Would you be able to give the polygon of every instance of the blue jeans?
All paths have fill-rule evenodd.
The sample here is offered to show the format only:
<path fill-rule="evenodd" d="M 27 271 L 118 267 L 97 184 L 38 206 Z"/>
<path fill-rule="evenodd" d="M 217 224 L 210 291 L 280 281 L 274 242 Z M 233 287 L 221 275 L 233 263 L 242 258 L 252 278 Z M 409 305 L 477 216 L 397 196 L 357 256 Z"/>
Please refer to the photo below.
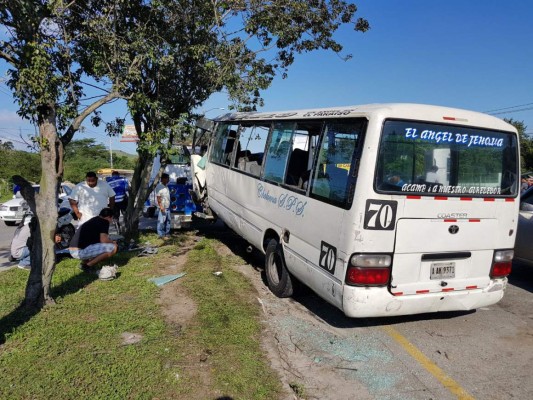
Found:
<path fill-rule="evenodd" d="M 171 223 L 171 219 L 170 210 L 168 209 L 164 212 L 159 211 L 157 226 L 157 233 L 159 237 L 169 236 L 170 232 Z"/>
<path fill-rule="evenodd" d="M 28 247 L 24 247 L 22 251 L 22 253 L 19 259 L 19 265 L 22 266 L 30 266 L 30 251 Z"/>

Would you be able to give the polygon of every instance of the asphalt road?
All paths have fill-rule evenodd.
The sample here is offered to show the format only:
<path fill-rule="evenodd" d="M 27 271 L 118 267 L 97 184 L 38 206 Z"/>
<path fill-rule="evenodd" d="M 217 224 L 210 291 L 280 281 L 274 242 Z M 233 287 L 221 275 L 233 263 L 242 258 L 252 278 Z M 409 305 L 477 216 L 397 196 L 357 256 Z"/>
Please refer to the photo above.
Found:
<path fill-rule="evenodd" d="M 533 398 L 533 268 L 515 264 L 504 297 L 499 303 L 467 312 L 447 312 L 384 318 L 349 318 L 311 292 L 291 299 L 277 299 L 260 281 L 258 291 L 264 313 L 269 323 L 268 336 L 275 338 L 275 345 L 281 355 L 283 370 L 290 371 L 289 379 L 301 382 L 309 392 L 309 397 L 324 400 L 350 399 L 427 400 L 477 399 L 510 400 Z M 218 237 L 255 268 L 246 268 L 259 281 L 264 260 L 262 256 L 246 256 L 246 243 L 227 234 Z"/>

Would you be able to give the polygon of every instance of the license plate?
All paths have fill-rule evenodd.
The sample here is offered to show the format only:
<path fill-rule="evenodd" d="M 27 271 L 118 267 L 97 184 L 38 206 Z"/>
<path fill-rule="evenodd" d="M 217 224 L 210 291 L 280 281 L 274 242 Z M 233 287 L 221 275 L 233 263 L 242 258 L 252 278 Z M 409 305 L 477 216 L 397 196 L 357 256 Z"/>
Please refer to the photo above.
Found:
<path fill-rule="evenodd" d="M 455 278 L 455 262 L 443 262 L 441 263 L 432 263 L 430 271 L 430 279 L 436 279 Z"/>

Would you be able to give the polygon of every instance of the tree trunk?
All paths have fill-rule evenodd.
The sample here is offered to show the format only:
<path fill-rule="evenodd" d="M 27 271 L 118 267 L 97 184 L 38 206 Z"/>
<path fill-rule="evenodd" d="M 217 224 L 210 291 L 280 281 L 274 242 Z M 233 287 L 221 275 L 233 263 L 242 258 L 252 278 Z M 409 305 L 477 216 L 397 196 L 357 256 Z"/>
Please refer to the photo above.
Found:
<path fill-rule="evenodd" d="M 142 213 L 144 204 L 149 195 L 152 191 L 156 184 L 149 185 L 153 164 L 154 158 L 149 152 L 143 151 L 138 151 L 139 155 L 135 166 L 130 188 L 127 207 L 124 220 L 125 228 L 124 235 L 127 240 L 133 239 L 137 239 L 139 234 L 139 220 Z"/>
<path fill-rule="evenodd" d="M 51 293 L 51 282 L 53 273 L 55 269 L 55 260 L 54 239 L 57 221 L 57 209 L 58 189 L 63 171 L 63 148 L 57 134 L 55 108 L 49 105 L 41 107 L 38 121 L 42 170 L 39 193 L 35 195 L 35 207 L 36 221 L 32 229 L 31 264 L 31 270 L 26 289 L 25 305 L 32 307 L 41 307 L 45 304 L 54 303 Z"/>

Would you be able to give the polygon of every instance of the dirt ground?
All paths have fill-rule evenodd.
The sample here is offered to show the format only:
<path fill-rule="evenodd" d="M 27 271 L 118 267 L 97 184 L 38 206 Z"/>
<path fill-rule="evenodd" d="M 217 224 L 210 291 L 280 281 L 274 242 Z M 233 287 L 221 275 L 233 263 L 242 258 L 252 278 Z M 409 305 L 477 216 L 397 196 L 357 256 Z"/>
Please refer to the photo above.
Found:
<path fill-rule="evenodd" d="M 290 299 L 279 299 L 271 293 L 264 282 L 263 271 L 263 256 L 255 250 L 251 255 L 246 252 L 246 243 L 229 231 L 222 230 L 210 235 L 222 241 L 217 251 L 223 256 L 236 253 L 248 262 L 235 268 L 248 278 L 256 290 L 256 300 L 262 311 L 263 335 L 262 346 L 273 370 L 277 372 L 285 392 L 281 400 L 317 399 L 328 400 L 352 398 L 363 399 L 372 399 L 365 386 L 349 375 L 357 369 L 357 359 L 350 359 L 351 350 L 348 345 L 339 341 L 336 332 L 324 333 L 324 323 L 319 317 L 297 301 Z M 160 301 L 165 318 L 177 333 L 190 322 L 197 310 L 193 301 L 189 298 L 178 280 L 168 285 L 163 286 Z M 188 370 L 194 369 L 195 379 L 202 383 L 195 393 L 189 393 L 190 398 L 210 398 L 214 393 L 199 388 L 210 388 L 208 355 L 200 354 L 202 349 L 198 349 L 198 353 L 186 360 Z M 201 237 L 202 233 L 191 233 L 191 239 L 182 249 L 181 253 L 170 260 L 168 265 L 162 267 L 164 273 L 173 274 L 181 272 L 187 258 L 187 253 Z"/>

